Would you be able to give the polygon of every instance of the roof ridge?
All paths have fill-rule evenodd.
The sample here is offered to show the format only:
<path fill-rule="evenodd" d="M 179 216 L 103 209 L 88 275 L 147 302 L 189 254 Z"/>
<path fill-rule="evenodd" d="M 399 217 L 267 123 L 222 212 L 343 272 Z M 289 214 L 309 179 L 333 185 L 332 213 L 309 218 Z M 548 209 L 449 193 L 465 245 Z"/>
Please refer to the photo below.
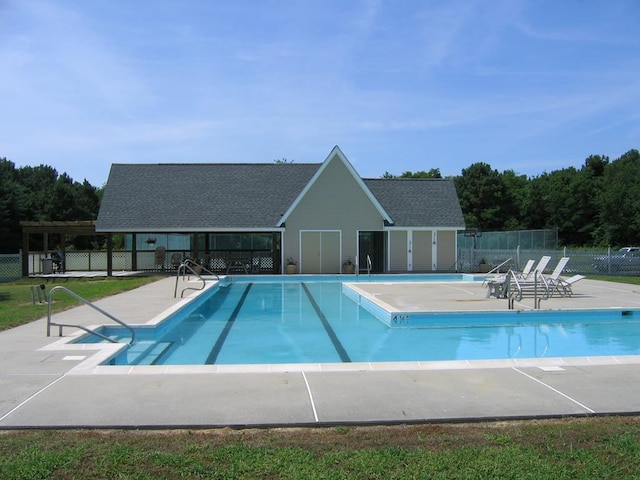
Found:
<path fill-rule="evenodd" d="M 436 178 L 414 177 L 406 177 L 390 178 L 378 177 L 374 178 L 368 177 L 370 178 L 363 178 L 363 180 L 370 180 L 391 181 L 395 180 L 402 181 L 438 181 L 453 180 L 450 178 Z"/>
<path fill-rule="evenodd" d="M 250 166 L 279 166 L 283 165 L 296 166 L 300 166 L 321 165 L 321 162 L 310 162 L 290 163 L 284 164 L 261 162 L 166 162 L 158 163 L 150 162 L 138 163 L 140 162 L 124 163 L 117 163 L 112 163 L 112 165 L 141 166 L 155 166 L 153 167 L 162 166 L 210 166 L 214 165 L 231 166 L 237 166 L 241 165 Z"/>

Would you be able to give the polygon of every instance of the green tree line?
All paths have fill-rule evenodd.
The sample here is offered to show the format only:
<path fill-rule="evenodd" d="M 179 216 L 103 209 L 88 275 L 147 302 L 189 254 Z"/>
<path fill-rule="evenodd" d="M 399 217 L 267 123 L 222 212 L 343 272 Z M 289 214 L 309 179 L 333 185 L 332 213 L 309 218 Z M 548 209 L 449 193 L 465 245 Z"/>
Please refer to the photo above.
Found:
<path fill-rule="evenodd" d="M 52 221 L 91 220 L 96 219 L 102 191 L 86 181 L 79 183 L 65 173 L 60 174 L 52 167 L 43 165 L 32 167 L 28 166 L 17 168 L 14 163 L 4 158 L 0 158 L 0 253 L 15 253 L 20 249 L 22 242 L 22 233 L 19 221 Z"/>
<path fill-rule="evenodd" d="M 580 169 L 569 167 L 532 177 L 518 174 L 511 169 L 500 172 L 484 162 L 477 162 L 462 170 L 461 175 L 452 177 L 459 197 L 467 228 L 477 228 L 487 231 L 530 229 L 558 229 L 559 239 L 563 245 L 577 247 L 598 247 L 632 245 L 640 245 L 640 153 L 633 149 L 612 161 L 605 155 L 590 155 Z M 384 178 L 442 178 L 439 169 L 415 172 L 407 171 L 397 176 L 385 171 Z"/>
<path fill-rule="evenodd" d="M 563 246 L 604 246 L 640 245 L 640 153 L 633 149 L 612 161 L 605 155 L 590 155 L 580 168 L 569 167 L 532 177 L 518 174 L 511 169 L 500 172 L 484 162 L 477 162 L 462 170 L 460 175 L 451 177 L 456 187 L 467 227 L 490 231 L 529 229 L 557 229 Z M 17 252 L 21 244 L 20 221 L 89 220 L 97 218 L 102 191 L 86 182 L 78 183 L 65 173 L 59 174 L 51 166 L 24 167 L 16 168 L 13 162 L 0 157 L 0 253 Z M 438 167 L 415 172 L 406 171 L 398 176 L 385 171 L 382 178 L 443 178 Z"/>

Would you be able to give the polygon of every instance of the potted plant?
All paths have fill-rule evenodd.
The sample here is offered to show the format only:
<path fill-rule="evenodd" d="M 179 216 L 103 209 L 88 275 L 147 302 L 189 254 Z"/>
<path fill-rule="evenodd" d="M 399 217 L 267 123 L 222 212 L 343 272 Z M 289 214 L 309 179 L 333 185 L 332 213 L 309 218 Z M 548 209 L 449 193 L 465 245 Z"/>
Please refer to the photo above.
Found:
<path fill-rule="evenodd" d="M 346 274 L 354 274 L 355 272 L 355 265 L 352 261 L 351 258 L 347 258 L 343 264 L 343 272 Z"/>
<path fill-rule="evenodd" d="M 297 261 L 291 257 L 286 258 L 285 273 L 288 274 L 293 274 L 297 273 Z"/>

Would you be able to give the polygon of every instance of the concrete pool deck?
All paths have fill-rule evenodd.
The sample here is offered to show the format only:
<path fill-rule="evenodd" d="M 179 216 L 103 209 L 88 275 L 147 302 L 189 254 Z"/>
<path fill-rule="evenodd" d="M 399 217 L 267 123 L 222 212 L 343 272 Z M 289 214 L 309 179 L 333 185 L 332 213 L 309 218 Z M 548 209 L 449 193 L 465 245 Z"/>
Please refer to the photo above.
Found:
<path fill-rule="evenodd" d="M 94 351 L 75 344 L 61 347 L 59 337 L 46 337 L 46 318 L 0 333 L 0 429 L 45 428 L 184 428 L 401 423 L 640 413 L 640 356 L 556 358 L 486 361 L 422 362 L 371 364 L 327 364 L 254 366 L 150 367 L 118 367 L 96 366 Z M 506 310 L 508 301 L 485 297 L 486 290 L 478 284 L 362 284 L 358 287 L 389 306 L 403 311 L 446 310 Z M 173 298 L 175 278 L 166 278 L 132 291 L 101 300 L 95 304 L 129 323 L 145 323 L 182 300 Z M 574 298 L 553 298 L 542 302 L 542 309 L 640 308 L 640 286 L 583 280 L 574 286 Z M 54 315 L 54 322 L 89 324 L 107 323 L 96 311 L 84 306 Z M 534 300 L 525 298 L 516 308 L 531 308 Z M 74 329 L 65 329 L 64 335 L 71 335 Z"/>

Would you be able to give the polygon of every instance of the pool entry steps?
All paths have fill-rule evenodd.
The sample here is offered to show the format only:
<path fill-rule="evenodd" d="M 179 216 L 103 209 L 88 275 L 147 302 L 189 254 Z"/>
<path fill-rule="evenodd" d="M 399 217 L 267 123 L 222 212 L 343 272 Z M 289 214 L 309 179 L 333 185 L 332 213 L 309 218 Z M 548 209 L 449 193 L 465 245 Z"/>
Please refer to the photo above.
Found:
<path fill-rule="evenodd" d="M 57 323 L 52 321 L 52 310 L 53 294 L 58 291 L 63 292 L 71 296 L 104 315 L 128 330 L 131 334 L 129 345 L 133 344 L 135 340 L 135 329 L 125 323 L 119 319 L 65 287 L 61 286 L 55 286 L 49 291 L 48 298 L 47 329 L 47 336 L 50 336 L 51 330 L 51 326 L 57 326 L 59 329 L 59 336 L 62 336 L 62 331 L 63 327 L 78 328 L 92 335 L 98 336 L 104 340 L 114 343 L 118 343 L 114 339 L 99 332 L 78 324 L 71 324 Z"/>

